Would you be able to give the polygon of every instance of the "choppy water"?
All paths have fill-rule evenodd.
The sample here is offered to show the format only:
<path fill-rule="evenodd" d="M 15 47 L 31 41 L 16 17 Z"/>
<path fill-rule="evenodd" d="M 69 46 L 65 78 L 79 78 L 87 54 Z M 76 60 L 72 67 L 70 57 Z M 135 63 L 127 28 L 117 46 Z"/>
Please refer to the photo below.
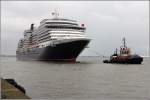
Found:
<path fill-rule="evenodd" d="M 4 78 L 13 78 L 21 85 L 26 89 L 27 93 L 31 98 L 36 99 L 66 99 L 70 100 L 73 99 L 88 100 L 86 99 L 95 100 L 146 100 L 150 100 L 150 63 L 149 59 L 144 59 L 144 61 L 142 65 L 132 65 L 110 64 L 103 64 L 99 58 L 93 57 L 88 57 L 79 58 L 80 63 L 57 63 L 53 62 L 31 61 L 17 61 L 15 57 L 5 57 L 1 58 L 1 76 Z"/>

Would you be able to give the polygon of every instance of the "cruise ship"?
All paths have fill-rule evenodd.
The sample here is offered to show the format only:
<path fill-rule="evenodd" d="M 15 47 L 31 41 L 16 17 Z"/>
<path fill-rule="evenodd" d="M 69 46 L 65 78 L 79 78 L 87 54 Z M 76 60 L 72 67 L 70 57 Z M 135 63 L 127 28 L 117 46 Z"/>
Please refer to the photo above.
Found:
<path fill-rule="evenodd" d="M 51 14 L 55 16 L 54 17 L 50 19 L 43 19 L 40 23 L 40 24 L 36 29 L 32 23 L 30 29 L 24 31 L 23 35 L 25 36 L 23 38 L 19 40 L 18 47 L 16 53 L 17 58 L 20 59 L 26 59 L 41 60 L 45 60 L 64 61 L 76 61 L 76 59 L 82 51 L 86 48 L 90 41 L 91 40 L 85 37 L 85 33 L 86 29 L 84 24 L 79 25 L 77 22 L 78 21 L 62 18 L 59 17 L 57 12 L 55 12 Z"/>

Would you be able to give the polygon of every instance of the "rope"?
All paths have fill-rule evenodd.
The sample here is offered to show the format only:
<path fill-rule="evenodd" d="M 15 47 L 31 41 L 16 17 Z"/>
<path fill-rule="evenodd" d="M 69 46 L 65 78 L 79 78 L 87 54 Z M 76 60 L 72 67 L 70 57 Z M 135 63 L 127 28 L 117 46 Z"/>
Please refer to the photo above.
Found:
<path fill-rule="evenodd" d="M 106 58 L 105 57 L 107 56 L 100 54 L 100 53 L 96 51 L 91 49 L 92 48 L 88 48 L 86 49 L 93 53 L 100 57 Z"/>

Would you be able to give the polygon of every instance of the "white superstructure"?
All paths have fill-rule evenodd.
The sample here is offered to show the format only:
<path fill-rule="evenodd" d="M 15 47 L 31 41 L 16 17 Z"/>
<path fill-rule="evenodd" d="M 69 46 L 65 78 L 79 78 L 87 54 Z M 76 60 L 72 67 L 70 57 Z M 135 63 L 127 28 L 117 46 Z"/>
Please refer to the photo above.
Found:
<path fill-rule="evenodd" d="M 85 27 L 83 26 L 79 26 L 76 22 L 76 21 L 69 20 L 67 19 L 56 18 L 52 19 L 45 19 L 42 21 L 41 21 L 40 25 L 36 31 L 34 32 L 37 33 L 38 33 L 39 39 L 40 44 L 42 42 L 44 41 L 42 40 L 47 41 L 47 39 L 50 40 L 65 39 L 80 38 L 84 38 Z"/>
<path fill-rule="evenodd" d="M 76 22 L 77 21 L 62 18 L 58 18 L 58 13 L 53 13 L 54 16 L 55 14 L 55 18 L 49 19 L 45 19 L 41 21 L 39 27 L 35 28 L 33 27 L 33 23 L 32 25 L 32 29 L 28 30 L 25 30 L 24 35 L 24 39 L 19 41 L 22 41 L 17 45 L 21 46 L 23 42 L 23 48 L 28 48 L 43 47 L 47 46 L 53 42 L 58 40 L 62 40 L 63 41 L 67 39 L 80 39 L 85 38 L 84 34 L 86 29 L 84 26 L 84 24 L 80 25 Z"/>

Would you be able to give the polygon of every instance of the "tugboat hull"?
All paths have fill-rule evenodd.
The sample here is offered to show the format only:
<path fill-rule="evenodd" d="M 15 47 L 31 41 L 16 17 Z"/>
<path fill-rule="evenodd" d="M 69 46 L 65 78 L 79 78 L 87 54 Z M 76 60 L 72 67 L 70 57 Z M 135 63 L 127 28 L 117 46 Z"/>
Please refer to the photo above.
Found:
<path fill-rule="evenodd" d="M 141 57 L 132 57 L 134 58 L 130 58 L 128 61 L 129 64 L 141 64 L 143 60 L 143 58 Z"/>
<path fill-rule="evenodd" d="M 143 60 L 143 58 L 141 57 L 131 57 L 133 56 L 129 57 L 123 59 L 120 57 L 114 59 L 108 60 L 104 60 L 103 63 L 112 63 L 125 64 L 141 64 Z"/>

